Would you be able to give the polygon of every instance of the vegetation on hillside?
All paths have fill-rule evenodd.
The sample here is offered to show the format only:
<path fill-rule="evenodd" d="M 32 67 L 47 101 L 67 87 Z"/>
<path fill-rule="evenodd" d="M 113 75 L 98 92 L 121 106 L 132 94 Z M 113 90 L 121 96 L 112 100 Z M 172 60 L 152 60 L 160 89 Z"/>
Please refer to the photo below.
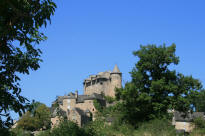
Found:
<path fill-rule="evenodd" d="M 191 76 L 185 76 L 170 68 L 171 65 L 177 65 L 179 62 L 179 58 L 175 54 L 176 46 L 173 44 L 167 47 L 165 45 L 159 46 L 153 45 L 141 46 L 141 49 L 132 53 L 140 59 L 135 65 L 132 71 L 130 72 L 132 79 L 131 81 L 126 83 L 124 87 L 116 89 L 116 98 L 106 97 L 104 98 L 110 106 L 104 107 L 96 100 L 94 101 L 94 105 L 97 110 L 97 112 L 95 116 L 96 120 L 85 124 L 81 129 L 74 123 L 63 119 L 60 124 L 53 129 L 49 129 L 40 133 L 39 136 L 59 136 L 63 135 L 68 136 L 78 136 L 82 135 L 87 136 L 165 136 L 163 135 L 170 136 L 182 135 L 177 133 L 173 125 L 172 127 L 171 120 L 172 115 L 168 113 L 168 110 L 173 109 L 186 113 L 186 112 L 195 110 L 198 111 L 204 111 L 205 104 L 203 99 L 205 98 L 203 87 L 199 80 L 195 79 Z M 196 118 L 193 123 L 196 126 L 194 130 L 190 135 L 194 136 L 197 135 L 204 135 L 205 121 L 199 118 Z M 31 112 L 27 112 L 22 119 L 30 116 Z M 32 130 L 24 127 L 20 127 L 26 130 Z M 34 112 L 34 115 L 39 115 L 35 112 Z M 35 111 L 37 111 L 39 111 L 37 107 Z M 41 125 L 45 127 L 45 124 Z"/>

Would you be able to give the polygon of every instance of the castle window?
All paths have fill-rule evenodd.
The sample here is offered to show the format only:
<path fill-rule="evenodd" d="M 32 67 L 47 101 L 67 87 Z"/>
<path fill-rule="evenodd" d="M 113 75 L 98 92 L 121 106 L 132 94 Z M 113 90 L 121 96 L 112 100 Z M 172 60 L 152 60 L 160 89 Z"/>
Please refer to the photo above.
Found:
<path fill-rule="evenodd" d="M 93 110 L 94 112 L 94 107 Z"/>
<path fill-rule="evenodd" d="M 103 85 L 103 82 L 100 82 L 101 85 Z"/>
<path fill-rule="evenodd" d="M 86 85 L 87 87 L 91 85 L 91 82 L 88 82 Z"/>
<path fill-rule="evenodd" d="M 93 80 L 92 82 L 93 86 L 95 84 L 95 80 Z"/>

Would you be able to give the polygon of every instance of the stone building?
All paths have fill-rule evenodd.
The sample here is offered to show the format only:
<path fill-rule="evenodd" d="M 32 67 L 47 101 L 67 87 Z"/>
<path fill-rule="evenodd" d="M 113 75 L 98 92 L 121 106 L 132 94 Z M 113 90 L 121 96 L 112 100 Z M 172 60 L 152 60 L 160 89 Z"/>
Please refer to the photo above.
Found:
<path fill-rule="evenodd" d="M 120 88 L 122 85 L 122 74 L 117 66 L 116 64 L 112 72 L 111 71 L 101 72 L 100 72 L 96 75 L 92 75 L 88 77 L 90 78 L 85 79 L 83 83 L 84 87 L 84 94 L 86 95 L 90 95 L 94 93 L 100 94 L 104 93 L 106 97 L 107 96 L 115 97 L 115 87 Z"/>
<path fill-rule="evenodd" d="M 95 119 L 95 116 L 96 110 L 94 106 L 94 100 L 97 100 L 102 106 L 106 106 L 106 104 L 102 94 L 106 96 L 116 97 L 115 96 L 115 88 L 121 88 L 122 84 L 122 74 L 117 66 L 116 64 L 112 72 L 111 71 L 101 72 L 96 75 L 92 75 L 88 77 L 90 78 L 85 79 L 83 83 L 84 87 L 84 93 L 83 95 L 79 95 L 77 90 L 74 94 L 72 92 L 67 95 L 62 96 L 58 96 L 56 100 L 53 103 L 51 108 L 52 116 L 51 121 L 53 125 L 58 124 L 60 118 L 64 117 L 70 120 L 75 122 L 80 126 L 81 126 L 87 122 Z"/>
<path fill-rule="evenodd" d="M 184 131 L 185 132 L 191 132 L 193 130 L 194 126 L 193 121 L 195 118 L 199 118 L 200 117 L 204 119 L 205 119 L 205 117 L 204 112 L 198 112 L 188 113 L 186 116 L 185 113 L 180 112 L 176 111 L 172 114 L 174 115 L 172 120 L 172 124 L 174 125 L 176 130 L 178 130 L 182 132 Z"/>

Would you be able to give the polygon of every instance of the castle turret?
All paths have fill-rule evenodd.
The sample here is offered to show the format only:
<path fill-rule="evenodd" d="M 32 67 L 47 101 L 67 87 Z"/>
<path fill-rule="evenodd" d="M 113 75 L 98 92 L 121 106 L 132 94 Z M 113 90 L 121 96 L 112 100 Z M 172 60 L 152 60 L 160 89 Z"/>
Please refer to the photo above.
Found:
<path fill-rule="evenodd" d="M 117 65 L 116 64 L 112 72 L 111 73 L 111 84 L 109 94 L 109 96 L 115 97 L 115 88 L 121 88 L 122 86 L 122 74 L 119 69 Z"/>

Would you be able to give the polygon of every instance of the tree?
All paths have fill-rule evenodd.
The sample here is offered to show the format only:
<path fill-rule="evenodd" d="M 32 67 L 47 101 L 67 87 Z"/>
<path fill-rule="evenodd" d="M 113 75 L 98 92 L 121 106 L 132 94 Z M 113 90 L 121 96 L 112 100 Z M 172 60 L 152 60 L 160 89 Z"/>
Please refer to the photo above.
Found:
<path fill-rule="evenodd" d="M 2 0 L 0 3 L 0 128 L 8 127 L 12 124 L 10 115 L 8 111 L 12 110 L 20 115 L 24 112 L 26 108 L 29 104 L 27 99 L 20 94 L 21 90 L 19 82 L 20 81 L 19 74 L 29 74 L 29 70 L 36 70 L 40 67 L 39 64 L 42 60 L 40 59 L 41 51 L 37 46 L 40 42 L 46 39 L 46 36 L 38 30 L 43 26 L 47 27 L 46 26 L 48 21 L 51 22 L 51 15 L 53 15 L 56 7 L 55 3 L 50 0 Z"/>
<path fill-rule="evenodd" d="M 32 117 L 31 113 L 30 112 L 26 112 L 17 123 L 17 129 L 21 129 L 26 130 L 33 131 L 37 130 L 38 126 L 38 120 L 37 122 L 36 118 Z"/>
<path fill-rule="evenodd" d="M 28 108 L 28 111 L 30 111 L 33 117 L 35 115 L 36 111 L 39 106 L 44 105 L 43 103 L 33 100 L 32 101 L 32 102 Z"/>
<path fill-rule="evenodd" d="M 203 90 L 199 92 L 194 92 L 191 96 L 190 98 L 192 102 L 193 106 L 195 109 L 195 111 L 200 112 L 205 112 L 205 90 Z"/>
<path fill-rule="evenodd" d="M 39 106 L 36 110 L 34 114 L 34 116 L 38 123 L 38 129 L 42 128 L 47 129 L 51 127 L 51 116 L 50 109 L 48 107 L 47 108 L 45 104 L 43 104 Z"/>
<path fill-rule="evenodd" d="M 144 121 L 152 119 L 157 118 L 167 117 L 168 113 L 168 109 L 173 109 L 184 112 L 187 112 L 191 107 L 190 95 L 194 92 L 200 91 L 202 87 L 201 83 L 196 79 L 191 76 L 185 76 L 182 74 L 170 69 L 170 65 L 177 65 L 179 62 L 179 57 L 175 56 L 175 51 L 176 47 L 174 43 L 171 46 L 167 47 L 164 45 L 158 47 L 155 45 L 140 46 L 140 50 L 132 52 L 135 56 L 139 57 L 139 61 L 135 65 L 133 69 L 130 73 L 133 81 L 126 83 L 125 88 L 117 89 L 116 94 L 117 99 L 121 99 L 125 109 L 125 117 L 130 123 L 135 124 L 139 121 Z"/>
<path fill-rule="evenodd" d="M 34 131 L 42 129 L 49 129 L 51 125 L 51 121 L 50 120 L 51 116 L 49 108 L 45 106 L 47 105 L 44 104 L 42 104 L 38 106 L 34 112 L 34 114 L 33 114 L 29 111 L 26 112 L 17 123 L 17 128 L 23 129 L 25 130 Z"/>

